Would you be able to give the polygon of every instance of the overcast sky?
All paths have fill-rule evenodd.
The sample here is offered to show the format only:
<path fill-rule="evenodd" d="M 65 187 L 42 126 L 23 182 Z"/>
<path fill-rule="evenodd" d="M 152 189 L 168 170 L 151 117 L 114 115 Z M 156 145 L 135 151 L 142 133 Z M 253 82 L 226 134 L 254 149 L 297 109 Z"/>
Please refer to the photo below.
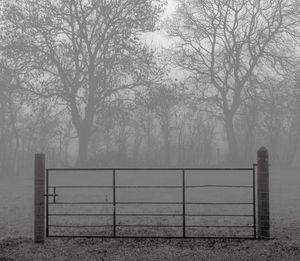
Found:
<path fill-rule="evenodd" d="M 152 33 L 147 33 L 145 37 L 147 42 L 152 46 L 155 47 L 167 47 L 170 45 L 170 41 L 167 36 L 163 30 L 159 30 L 161 31 L 150 32 Z M 176 5 L 176 0 L 167 0 L 167 4 L 165 12 L 165 15 L 163 16 L 163 20 L 164 19 L 171 16 L 175 9 Z"/>
<path fill-rule="evenodd" d="M 167 9 L 167 13 L 172 13 L 170 12 L 174 11 L 174 9 L 176 5 L 175 1 L 177 0 L 168 0 Z"/>

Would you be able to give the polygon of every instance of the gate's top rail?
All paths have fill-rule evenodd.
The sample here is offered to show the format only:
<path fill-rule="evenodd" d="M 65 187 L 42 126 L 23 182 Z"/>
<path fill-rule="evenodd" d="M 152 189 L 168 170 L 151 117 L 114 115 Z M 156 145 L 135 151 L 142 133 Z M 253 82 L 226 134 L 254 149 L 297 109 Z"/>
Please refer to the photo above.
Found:
<path fill-rule="evenodd" d="M 47 168 L 48 171 L 115 171 L 153 171 L 180 171 L 252 171 L 255 165 L 251 168 Z"/>

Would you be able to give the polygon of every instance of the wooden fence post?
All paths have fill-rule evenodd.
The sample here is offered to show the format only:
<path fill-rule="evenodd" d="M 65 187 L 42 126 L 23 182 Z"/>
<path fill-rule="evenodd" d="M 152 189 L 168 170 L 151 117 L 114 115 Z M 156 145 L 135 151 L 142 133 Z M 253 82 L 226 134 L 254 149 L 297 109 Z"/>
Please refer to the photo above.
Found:
<path fill-rule="evenodd" d="M 44 241 L 45 219 L 45 201 L 44 197 L 45 191 L 45 154 L 35 154 L 35 166 L 34 173 L 35 171 L 34 192 L 34 242 L 37 243 L 43 243 Z"/>
<path fill-rule="evenodd" d="M 268 150 L 264 147 L 262 147 L 258 150 L 257 155 L 257 189 L 258 211 L 258 239 L 270 239 L 270 225 L 269 202 L 269 175 Z"/>

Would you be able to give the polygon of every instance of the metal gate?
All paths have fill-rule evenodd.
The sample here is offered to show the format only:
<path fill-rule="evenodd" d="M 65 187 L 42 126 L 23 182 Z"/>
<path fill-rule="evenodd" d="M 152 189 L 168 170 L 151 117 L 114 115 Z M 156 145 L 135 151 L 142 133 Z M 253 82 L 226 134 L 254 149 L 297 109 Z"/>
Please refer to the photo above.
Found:
<path fill-rule="evenodd" d="M 90 169 L 52 168 L 46 170 L 46 237 L 91 237 L 128 238 L 238 238 L 256 239 L 256 233 L 255 164 L 250 168 L 102 168 Z M 135 184 L 140 178 L 143 184 Z M 168 197 L 167 201 L 160 201 L 164 197 Z M 227 196 L 232 199 L 226 202 Z M 215 199 L 209 200 L 211 195 Z M 133 195 L 129 193 L 137 193 L 138 195 Z M 206 175 L 206 179 L 201 177 Z M 246 200 L 241 200 L 245 196 Z M 92 179 L 90 175 L 94 175 Z"/>

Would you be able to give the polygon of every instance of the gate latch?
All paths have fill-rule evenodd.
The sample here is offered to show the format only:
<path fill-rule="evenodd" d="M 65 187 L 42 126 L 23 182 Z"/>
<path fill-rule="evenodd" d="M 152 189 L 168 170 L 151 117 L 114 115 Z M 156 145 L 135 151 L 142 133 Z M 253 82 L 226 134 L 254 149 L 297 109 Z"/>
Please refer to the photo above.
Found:
<path fill-rule="evenodd" d="M 56 203 L 56 197 L 59 195 L 55 193 L 53 194 L 44 194 L 45 197 L 50 198 L 48 197 L 53 197 L 53 203 Z"/>
<path fill-rule="evenodd" d="M 44 194 L 45 197 L 50 197 L 51 196 L 55 197 L 59 195 L 57 194 Z"/>

